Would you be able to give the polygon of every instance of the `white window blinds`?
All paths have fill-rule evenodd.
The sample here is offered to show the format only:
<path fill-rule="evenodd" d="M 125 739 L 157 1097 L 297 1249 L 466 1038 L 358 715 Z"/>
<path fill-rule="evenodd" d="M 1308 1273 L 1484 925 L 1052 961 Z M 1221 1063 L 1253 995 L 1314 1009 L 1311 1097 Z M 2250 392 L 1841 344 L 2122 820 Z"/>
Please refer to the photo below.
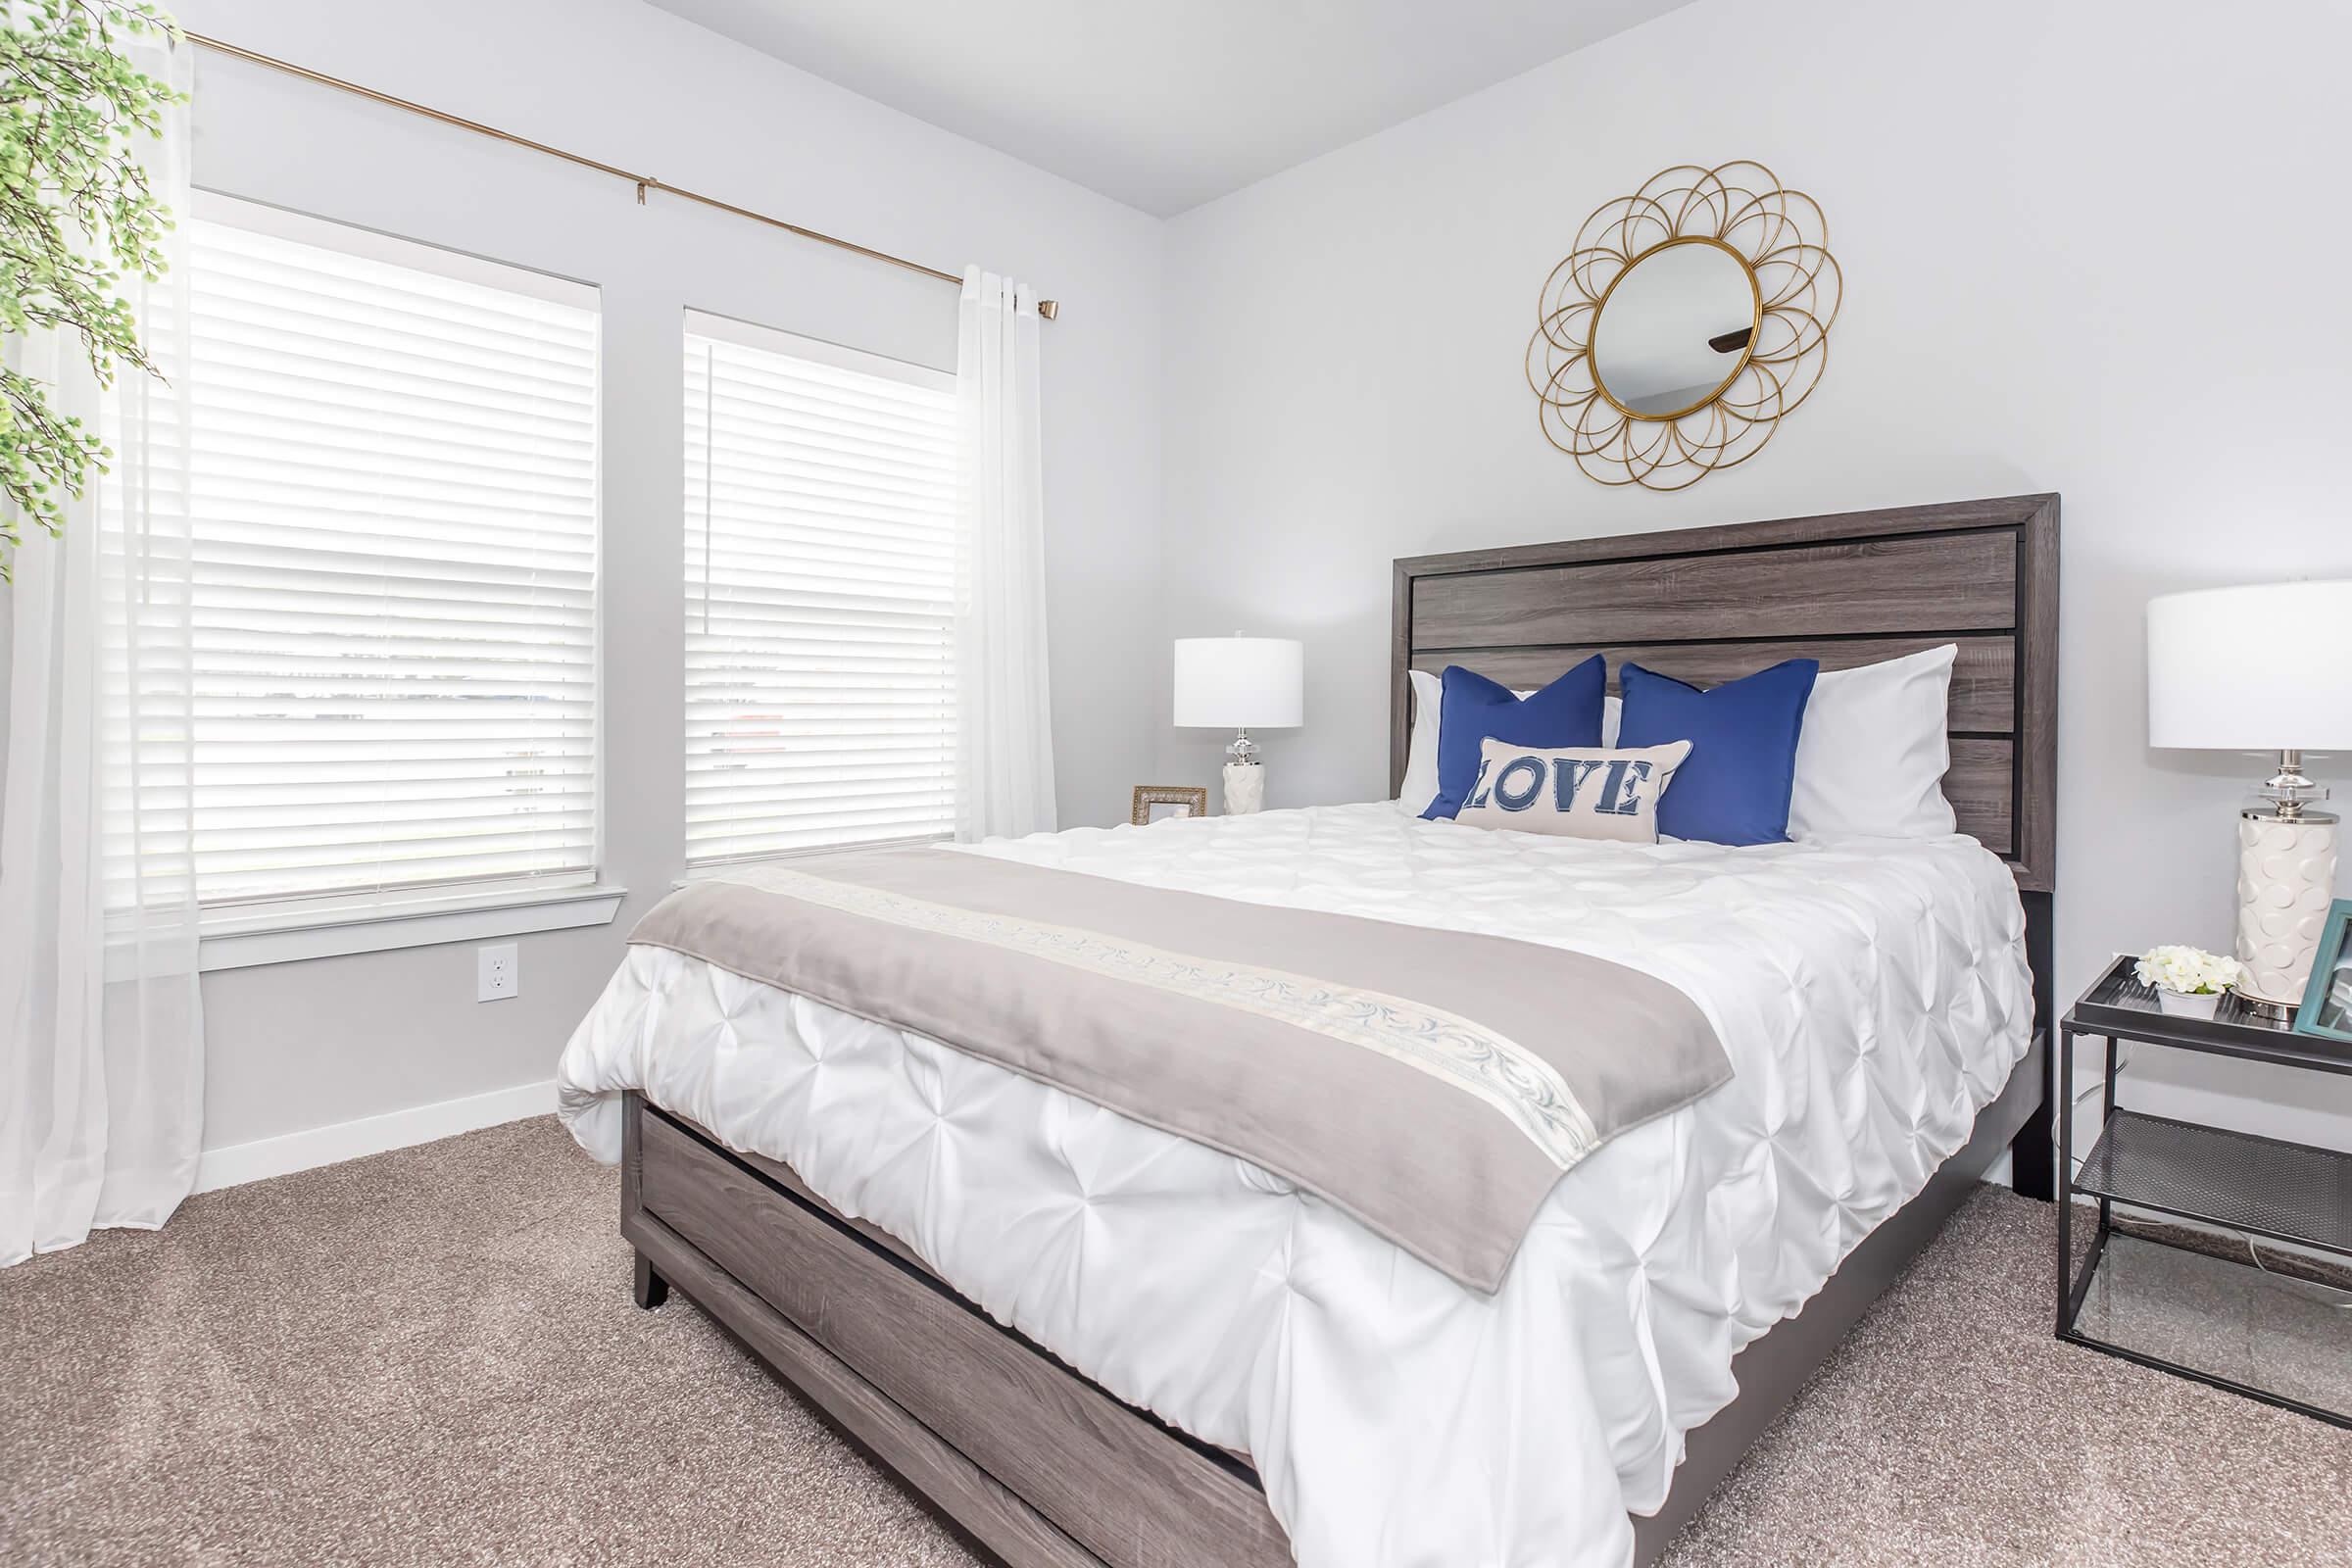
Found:
<path fill-rule="evenodd" d="M 574 879 L 592 875 L 596 845 L 597 310 L 593 288 L 232 202 L 212 204 L 192 232 L 189 505 L 193 515 L 196 667 L 194 795 L 197 886 L 207 904 Z"/>
<path fill-rule="evenodd" d="M 690 314 L 686 337 L 686 851 L 690 866 L 842 846 L 946 836 L 955 820 L 956 707 L 953 612 L 956 499 L 954 376 L 939 371 Z"/>

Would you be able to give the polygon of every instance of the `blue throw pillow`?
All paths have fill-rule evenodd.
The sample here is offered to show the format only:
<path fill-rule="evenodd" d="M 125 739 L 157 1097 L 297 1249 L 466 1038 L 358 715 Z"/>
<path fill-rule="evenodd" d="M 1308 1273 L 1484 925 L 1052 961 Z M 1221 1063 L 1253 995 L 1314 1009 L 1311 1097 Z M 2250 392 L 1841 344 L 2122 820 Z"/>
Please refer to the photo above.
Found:
<path fill-rule="evenodd" d="M 1705 691 L 1628 662 L 1619 670 L 1623 705 L 1617 746 L 1638 749 L 1688 739 L 1692 751 L 1658 807 L 1660 834 L 1736 846 L 1786 842 L 1797 748 L 1804 712 L 1819 670 L 1817 660 L 1791 660 Z"/>
<path fill-rule="evenodd" d="M 1606 664 L 1601 656 L 1595 655 L 1522 701 L 1509 688 L 1457 665 L 1443 671 L 1438 757 L 1439 792 L 1423 814 L 1424 819 L 1454 818 L 1478 779 L 1484 741 L 1491 737 L 1529 747 L 1598 748 L 1606 691 Z"/>

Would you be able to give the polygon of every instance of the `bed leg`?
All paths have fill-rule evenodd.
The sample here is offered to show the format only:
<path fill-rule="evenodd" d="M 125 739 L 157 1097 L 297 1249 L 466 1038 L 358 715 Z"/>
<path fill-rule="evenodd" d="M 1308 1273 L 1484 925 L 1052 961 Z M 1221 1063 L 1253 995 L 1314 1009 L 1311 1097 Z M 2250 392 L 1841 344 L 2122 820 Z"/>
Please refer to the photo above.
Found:
<path fill-rule="evenodd" d="M 639 1308 L 649 1310 L 662 1306 L 668 1296 L 668 1283 L 655 1270 L 646 1254 L 642 1250 L 635 1252 L 632 1291 L 634 1302 Z"/>
<path fill-rule="evenodd" d="M 2013 1189 L 2023 1196 L 2049 1202 L 2055 1199 L 2055 1129 L 2053 1115 L 2055 1096 L 2049 1088 L 2045 1063 L 2043 1099 L 2011 1145 Z M 2051 1047 L 2049 1063 L 2054 1064 L 2059 1047 Z"/>
<path fill-rule="evenodd" d="M 2035 1008 L 2034 1027 L 2044 1041 L 2047 1054 L 2043 1074 L 2043 1092 L 2038 1105 L 2011 1145 L 2013 1188 L 2022 1195 L 2047 1201 L 2056 1198 L 2054 1129 L 2058 1051 L 2065 1049 L 2055 1028 L 2054 941 L 2053 898 L 2048 892 L 2022 895 L 2027 920 L 2027 944 Z"/>

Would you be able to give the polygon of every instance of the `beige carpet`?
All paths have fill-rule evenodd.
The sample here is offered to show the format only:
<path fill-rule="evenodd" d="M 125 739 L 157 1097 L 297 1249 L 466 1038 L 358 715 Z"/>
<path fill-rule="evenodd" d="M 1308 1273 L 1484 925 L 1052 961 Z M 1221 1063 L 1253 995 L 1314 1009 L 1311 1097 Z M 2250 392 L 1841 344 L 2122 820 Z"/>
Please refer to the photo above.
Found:
<path fill-rule="evenodd" d="M 15 1564 L 305 1564 L 592 1563 L 802 1565 L 972 1564 L 976 1558 L 680 1298 L 653 1314 L 630 1306 L 613 1173 L 591 1165 L 548 1119 L 195 1199 L 163 1234 L 115 1233 L 0 1273 L 0 1562 Z M 1742 1466 L 1675 1548 L 1675 1564 L 2274 1564 L 2352 1561 L 2352 1434 L 2052 1342 L 2047 1325 L 2050 1210 L 2000 1192 L 1978 1197 Z"/>

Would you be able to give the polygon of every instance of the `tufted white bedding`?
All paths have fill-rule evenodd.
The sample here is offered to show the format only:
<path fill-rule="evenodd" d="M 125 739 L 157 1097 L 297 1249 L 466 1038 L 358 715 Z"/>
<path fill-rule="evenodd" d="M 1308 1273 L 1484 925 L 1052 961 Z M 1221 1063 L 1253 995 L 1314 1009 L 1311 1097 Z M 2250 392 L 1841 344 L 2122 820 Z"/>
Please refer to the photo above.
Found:
<path fill-rule="evenodd" d="M 1686 1433 L 1733 1397 L 1732 1355 L 1810 1298 L 1857 1242 L 1925 1184 L 2029 1048 L 2031 1005 L 2021 908 L 2009 870 L 1971 839 L 1862 840 L 1730 850 L 1702 844 L 1614 845 L 1419 821 L 1389 802 L 993 841 L 972 852 L 1191 890 L 1557 944 L 1645 969 L 1681 987 L 1707 1011 L 1736 1066 L 1734 1081 L 1695 1104 L 1620 1137 L 1559 1182 L 1494 1297 L 1475 1295 L 1266 1172 L 950 1050 L 661 950 L 634 948 L 565 1051 L 560 1074 L 564 1118 L 598 1158 L 619 1157 L 618 1092 L 635 1087 L 738 1147 L 789 1162 L 827 1200 L 903 1238 L 962 1294 L 1122 1396 L 1207 1442 L 1250 1454 L 1305 1568 L 1621 1567 L 1633 1545 L 1627 1516 L 1661 1504 Z"/>

